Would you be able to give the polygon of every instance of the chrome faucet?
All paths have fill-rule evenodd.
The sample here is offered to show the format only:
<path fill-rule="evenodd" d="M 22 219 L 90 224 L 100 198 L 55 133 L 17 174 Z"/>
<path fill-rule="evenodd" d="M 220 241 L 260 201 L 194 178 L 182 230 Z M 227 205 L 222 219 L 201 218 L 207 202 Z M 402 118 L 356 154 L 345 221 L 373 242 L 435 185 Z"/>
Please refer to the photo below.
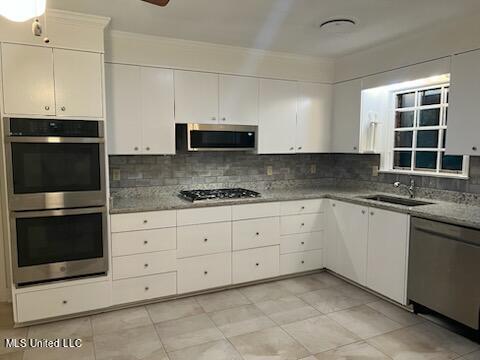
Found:
<path fill-rule="evenodd" d="M 398 188 L 402 186 L 406 187 L 409 192 L 410 199 L 411 198 L 415 198 L 416 192 L 415 182 L 414 179 L 411 179 L 410 182 L 410 186 L 409 186 L 398 181 L 393 184 L 394 187 Z"/>

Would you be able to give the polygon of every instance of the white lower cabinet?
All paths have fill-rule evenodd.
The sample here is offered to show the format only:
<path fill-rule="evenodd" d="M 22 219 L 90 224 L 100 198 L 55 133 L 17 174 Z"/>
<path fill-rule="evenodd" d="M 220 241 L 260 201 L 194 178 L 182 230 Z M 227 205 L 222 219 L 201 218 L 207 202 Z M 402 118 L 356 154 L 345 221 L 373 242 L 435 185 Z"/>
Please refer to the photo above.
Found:
<path fill-rule="evenodd" d="M 281 217 L 280 225 L 280 230 L 282 235 L 292 234 L 299 233 L 308 233 L 314 231 L 319 231 L 323 229 L 324 223 L 324 213 L 318 213 L 316 214 L 308 214 L 285 216 Z"/>
<path fill-rule="evenodd" d="M 174 250 L 176 247 L 176 228 L 174 227 L 167 228 L 135 231 L 116 233 L 112 233 L 112 254 L 114 257 L 142 253 L 147 253 L 168 250 Z"/>
<path fill-rule="evenodd" d="M 143 276 L 173 271 L 176 271 L 176 250 L 169 251 L 165 251 L 125 256 L 115 257 L 113 259 L 113 279 L 115 280 L 119 279 Z"/>
<path fill-rule="evenodd" d="M 280 242 L 280 230 L 279 217 L 273 217 L 271 218 L 267 218 L 237 221 L 233 222 L 232 228 L 233 250 L 237 250 L 261 247 L 273 245 L 278 245 Z"/>
<path fill-rule="evenodd" d="M 221 222 L 217 223 L 203 224 L 178 227 L 177 230 L 177 240 L 178 244 L 177 253 L 177 258 L 182 258 L 231 251 L 231 222 Z"/>
<path fill-rule="evenodd" d="M 324 231 L 318 231 L 316 232 L 306 233 L 286 235 L 281 237 L 280 252 L 281 254 L 285 254 L 295 252 L 301 252 L 305 251 L 312 250 L 322 249 L 323 243 Z"/>
<path fill-rule="evenodd" d="M 280 255 L 280 275 L 284 275 L 312 270 L 319 269 L 323 267 L 322 250 L 311 250 L 313 251 L 300 252 L 285 254 Z"/>
<path fill-rule="evenodd" d="M 278 276 L 279 274 L 279 246 L 269 246 L 271 247 L 266 247 L 237 251 L 233 252 L 233 260 L 232 271 L 233 283 L 241 283 Z"/>
<path fill-rule="evenodd" d="M 232 256 L 230 252 L 222 253 L 189 258 L 179 259 L 177 265 L 178 281 L 177 279 L 178 289 L 178 293 L 185 293 L 223 286 L 231 284 L 231 278 Z"/>
<path fill-rule="evenodd" d="M 159 274 L 135 278 L 131 278 L 113 281 L 112 288 L 112 302 L 114 305 L 145 300 L 177 294 L 177 279 L 176 272 L 167 273 Z"/>
<path fill-rule="evenodd" d="M 66 315 L 109 307 L 111 304 L 111 286 L 110 282 L 97 282 L 93 283 L 43 290 L 21 293 L 16 295 L 17 319 L 19 323 Z"/>

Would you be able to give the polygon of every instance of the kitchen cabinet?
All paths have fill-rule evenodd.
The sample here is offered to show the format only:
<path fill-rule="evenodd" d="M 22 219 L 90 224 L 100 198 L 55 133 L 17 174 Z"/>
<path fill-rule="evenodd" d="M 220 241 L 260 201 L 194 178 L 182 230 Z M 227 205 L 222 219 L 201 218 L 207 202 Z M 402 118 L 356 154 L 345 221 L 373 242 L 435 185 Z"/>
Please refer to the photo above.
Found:
<path fill-rule="evenodd" d="M 109 154 L 114 155 L 149 154 L 175 154 L 174 92 L 173 70 L 114 64 L 107 64 L 106 70 L 108 120 L 107 120 L 109 140 Z"/>
<path fill-rule="evenodd" d="M 340 83 L 334 85 L 333 94 L 333 120 L 332 129 L 333 127 L 332 148 L 333 152 L 338 153 L 359 153 L 361 107 L 361 96 L 362 86 L 361 79 L 354 80 Z"/>
<path fill-rule="evenodd" d="M 175 123 L 218 124 L 219 99 L 219 74 L 175 70 L 174 74 L 175 88 Z"/>
<path fill-rule="evenodd" d="M 295 153 L 295 139 L 296 127 L 297 105 L 297 84 L 291 81 L 260 79 L 259 102 L 259 116 L 258 139 L 258 153 L 263 154 L 268 154 Z"/>
<path fill-rule="evenodd" d="M 331 151 L 331 134 L 332 112 L 332 86 L 327 84 L 303 83 L 298 83 L 298 109 L 296 133 L 296 153 L 318 153 Z"/>
<path fill-rule="evenodd" d="M 103 117 L 103 59 L 101 54 L 95 53 L 4 43 L 2 47 L 2 64 L 4 113 L 14 115 L 33 115 L 98 118 Z"/>
<path fill-rule="evenodd" d="M 224 75 L 220 75 L 219 80 L 219 124 L 247 125 L 258 125 L 258 104 L 259 82 L 259 78 L 249 77 Z"/>
<path fill-rule="evenodd" d="M 478 135 L 480 132 L 480 123 L 478 119 L 478 104 L 480 97 L 480 50 L 470 52 L 452 56 L 451 63 L 451 81 L 448 112 L 448 129 L 446 139 L 446 153 L 457 155 L 480 155 L 480 139 Z"/>
<path fill-rule="evenodd" d="M 366 285 L 371 289 L 400 303 L 406 304 L 407 258 L 409 230 L 409 215 L 398 213 L 380 209 L 370 208 L 369 213 L 368 238 L 368 256 Z"/>

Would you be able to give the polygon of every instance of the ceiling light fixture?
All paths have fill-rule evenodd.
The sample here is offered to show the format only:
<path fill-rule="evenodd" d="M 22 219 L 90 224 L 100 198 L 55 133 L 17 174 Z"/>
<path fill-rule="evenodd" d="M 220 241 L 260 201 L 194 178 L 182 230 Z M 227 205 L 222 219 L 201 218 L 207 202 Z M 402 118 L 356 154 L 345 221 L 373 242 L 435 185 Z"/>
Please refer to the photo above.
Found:
<path fill-rule="evenodd" d="M 320 28 L 325 31 L 327 32 L 334 33 L 347 33 L 352 31 L 356 24 L 356 21 L 352 19 L 348 18 L 334 18 L 336 19 L 331 19 L 324 22 L 320 24 Z"/>
<path fill-rule="evenodd" d="M 46 0 L 0 0 L 0 15 L 12 21 L 17 22 L 24 22 L 28 20 L 33 18 L 38 17 L 45 13 L 46 5 Z"/>

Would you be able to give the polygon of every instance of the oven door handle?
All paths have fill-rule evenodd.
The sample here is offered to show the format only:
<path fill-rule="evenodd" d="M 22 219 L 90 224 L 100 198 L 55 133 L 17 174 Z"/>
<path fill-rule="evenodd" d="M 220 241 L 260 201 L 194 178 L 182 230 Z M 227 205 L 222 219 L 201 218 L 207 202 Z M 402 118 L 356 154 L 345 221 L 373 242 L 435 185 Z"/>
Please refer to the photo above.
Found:
<path fill-rule="evenodd" d="M 51 217 L 59 216 L 78 215 L 84 215 L 98 213 L 102 213 L 103 215 L 107 215 L 107 210 L 105 206 L 100 207 L 94 207 L 74 209 L 61 209 L 49 210 L 31 211 L 11 212 L 11 216 L 15 219 L 24 218 Z"/>
<path fill-rule="evenodd" d="M 89 138 L 73 137 L 57 137 L 49 136 L 45 137 L 21 136 L 7 136 L 5 139 L 7 143 L 46 143 L 46 144 L 50 143 L 54 144 L 65 143 L 77 143 L 81 144 L 88 143 L 97 143 L 102 144 L 105 142 L 104 138 L 93 138 L 87 137 Z"/>

